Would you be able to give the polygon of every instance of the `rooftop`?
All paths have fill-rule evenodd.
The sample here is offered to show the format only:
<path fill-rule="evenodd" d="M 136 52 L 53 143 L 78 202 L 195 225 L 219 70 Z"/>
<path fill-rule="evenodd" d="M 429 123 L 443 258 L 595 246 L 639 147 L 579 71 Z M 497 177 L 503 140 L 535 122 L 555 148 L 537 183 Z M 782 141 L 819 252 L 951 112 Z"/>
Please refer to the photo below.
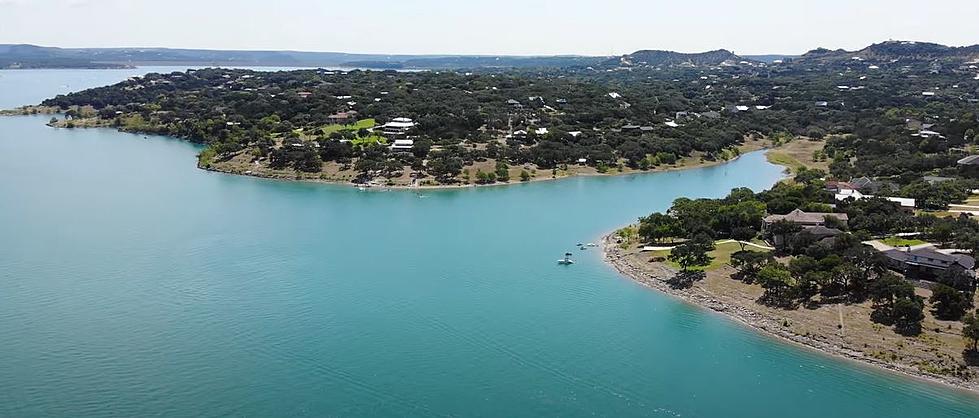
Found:
<path fill-rule="evenodd" d="M 848 215 L 844 213 L 823 213 L 817 212 L 809 213 L 805 212 L 800 209 L 797 209 L 786 215 L 770 215 L 764 218 L 765 221 L 770 223 L 783 220 L 795 223 L 819 223 L 824 222 L 827 217 L 832 217 L 842 221 L 848 220 Z"/>

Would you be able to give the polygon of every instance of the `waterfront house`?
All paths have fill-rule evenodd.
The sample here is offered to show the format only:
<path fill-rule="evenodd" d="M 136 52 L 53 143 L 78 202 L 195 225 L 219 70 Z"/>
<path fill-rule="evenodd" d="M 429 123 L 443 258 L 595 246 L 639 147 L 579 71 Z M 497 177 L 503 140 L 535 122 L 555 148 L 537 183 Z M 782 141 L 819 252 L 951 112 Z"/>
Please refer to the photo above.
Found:
<path fill-rule="evenodd" d="M 907 277 L 919 279 L 931 279 L 949 276 L 949 272 L 956 273 L 967 278 L 970 283 L 948 283 L 957 286 L 964 285 L 970 287 L 975 278 L 975 259 L 968 255 L 942 252 L 930 247 L 913 249 L 908 247 L 904 249 L 893 249 L 882 252 L 888 267 L 902 273 Z"/>
<path fill-rule="evenodd" d="M 848 220 L 848 215 L 843 213 L 804 212 L 800 209 L 797 209 L 785 215 L 772 215 L 766 216 L 763 220 L 763 230 L 772 224 L 779 221 L 785 221 L 790 222 L 805 228 L 809 228 L 819 226 L 826 226 L 826 218 L 833 218 L 845 226 Z"/>

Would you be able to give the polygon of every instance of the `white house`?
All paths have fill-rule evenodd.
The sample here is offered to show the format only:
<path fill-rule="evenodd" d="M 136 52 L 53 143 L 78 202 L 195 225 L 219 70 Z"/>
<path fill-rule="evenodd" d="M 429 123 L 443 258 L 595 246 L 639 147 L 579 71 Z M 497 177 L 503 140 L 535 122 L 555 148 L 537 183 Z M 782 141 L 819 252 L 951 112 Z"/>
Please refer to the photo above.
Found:
<path fill-rule="evenodd" d="M 390 147 L 393 150 L 412 150 L 414 141 L 410 139 L 396 139 Z"/>
<path fill-rule="evenodd" d="M 409 131 L 415 127 L 415 123 L 410 118 L 398 117 L 382 126 L 383 134 L 386 136 L 393 137 L 406 136 Z"/>
<path fill-rule="evenodd" d="M 860 200 L 868 198 L 872 198 L 875 196 L 869 195 L 865 195 L 857 190 L 849 189 L 840 189 L 835 195 L 835 200 L 842 201 L 849 199 Z M 891 202 L 898 203 L 900 209 L 907 211 L 913 211 L 916 206 L 916 200 L 912 198 L 888 197 L 883 198 Z"/>

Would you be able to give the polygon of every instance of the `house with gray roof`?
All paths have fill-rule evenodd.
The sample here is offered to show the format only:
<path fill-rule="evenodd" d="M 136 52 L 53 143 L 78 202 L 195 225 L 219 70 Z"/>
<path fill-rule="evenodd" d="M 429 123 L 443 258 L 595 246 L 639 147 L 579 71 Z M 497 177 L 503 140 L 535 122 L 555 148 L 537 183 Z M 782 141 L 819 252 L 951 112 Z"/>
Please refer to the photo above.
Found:
<path fill-rule="evenodd" d="M 924 279 L 942 278 L 948 276 L 949 271 L 961 273 L 961 276 L 969 278 L 970 283 L 949 283 L 953 285 L 972 285 L 976 276 L 975 272 L 976 262 L 974 258 L 965 254 L 948 254 L 929 247 L 913 249 L 909 247 L 902 249 L 893 249 L 882 252 L 889 268 L 900 272 L 909 278 Z"/>
<path fill-rule="evenodd" d="M 961 166 L 974 166 L 979 165 L 979 155 L 971 155 L 958 160 L 957 164 Z"/>
<path fill-rule="evenodd" d="M 844 213 L 805 212 L 800 209 L 797 209 L 785 215 L 772 215 L 766 216 L 763 220 L 763 229 L 778 221 L 787 221 L 798 225 L 804 228 L 808 228 L 826 225 L 826 218 L 834 218 L 845 226 L 848 220 L 848 215 Z"/>

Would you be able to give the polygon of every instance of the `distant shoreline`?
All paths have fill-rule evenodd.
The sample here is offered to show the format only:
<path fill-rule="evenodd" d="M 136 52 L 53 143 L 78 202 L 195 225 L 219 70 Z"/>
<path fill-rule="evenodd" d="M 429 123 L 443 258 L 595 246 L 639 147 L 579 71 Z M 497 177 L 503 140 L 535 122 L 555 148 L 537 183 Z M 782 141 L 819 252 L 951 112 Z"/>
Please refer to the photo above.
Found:
<path fill-rule="evenodd" d="M 604 262 L 612 267 L 623 276 L 637 283 L 675 298 L 685 303 L 720 314 L 741 324 L 765 336 L 771 337 L 782 343 L 787 343 L 815 351 L 836 358 L 857 362 L 865 366 L 870 366 L 907 377 L 960 390 L 972 396 L 979 396 L 979 382 L 950 376 L 942 376 L 923 372 L 908 365 L 889 363 L 867 356 L 857 350 L 851 350 L 790 331 L 780 324 L 780 319 L 734 304 L 723 302 L 703 289 L 689 289 L 679 290 L 671 288 L 664 280 L 674 273 L 663 265 L 657 266 L 660 272 L 655 274 L 644 271 L 633 264 L 618 247 L 613 232 L 603 236 L 601 242 Z"/>
<path fill-rule="evenodd" d="M 739 154 L 729 159 L 697 160 L 697 156 L 684 157 L 680 160 L 683 165 L 675 165 L 656 167 L 646 170 L 625 169 L 623 172 L 611 167 L 607 173 L 593 172 L 593 168 L 568 164 L 572 169 L 555 176 L 541 174 L 551 170 L 535 168 L 538 174 L 525 181 L 515 178 L 508 182 L 441 184 L 387 184 L 382 182 L 368 183 L 356 183 L 349 181 L 318 177 L 318 173 L 297 173 L 293 171 L 273 171 L 271 175 L 266 172 L 223 167 L 221 162 L 204 167 L 198 159 L 197 167 L 202 170 L 227 174 L 277 180 L 338 185 L 359 188 L 402 190 L 446 190 L 485 187 L 495 187 L 564 179 L 576 177 L 591 177 L 635 175 L 681 171 L 716 166 L 735 161 L 745 154 L 762 151 L 767 152 L 774 149 L 765 139 L 747 140 L 737 148 Z M 57 124 L 47 123 L 50 127 L 58 129 L 103 128 L 115 129 L 119 131 L 145 135 L 150 133 L 124 131 L 112 126 L 106 120 L 95 118 L 72 120 L 75 125 L 69 128 L 66 121 L 60 119 Z M 0 111 L 0 116 L 32 116 L 60 114 L 60 109 L 52 107 L 35 105 Z M 786 164 L 770 161 L 768 162 L 788 168 Z M 472 169 L 476 167 L 466 167 Z"/>
<path fill-rule="evenodd" d="M 271 176 L 258 173 L 247 173 L 221 169 L 213 167 L 203 167 L 198 164 L 198 168 L 207 171 L 226 174 L 274 180 L 310 183 L 328 184 L 358 188 L 389 190 L 449 190 L 473 188 L 513 186 L 522 184 L 569 179 L 579 177 L 613 177 L 673 172 L 683 171 L 717 166 L 736 161 L 746 154 L 757 152 L 766 152 L 771 149 L 763 146 L 756 149 L 744 151 L 744 153 L 727 160 L 704 161 L 688 165 L 657 168 L 643 171 L 637 170 L 631 170 L 623 172 L 613 171 L 606 173 L 573 173 L 555 177 L 547 176 L 536 176 L 527 181 L 516 180 L 483 184 L 473 183 L 451 184 L 427 184 L 409 185 L 397 184 L 391 185 L 374 183 L 370 185 L 329 179 L 313 178 L 291 178 L 287 176 Z"/>

